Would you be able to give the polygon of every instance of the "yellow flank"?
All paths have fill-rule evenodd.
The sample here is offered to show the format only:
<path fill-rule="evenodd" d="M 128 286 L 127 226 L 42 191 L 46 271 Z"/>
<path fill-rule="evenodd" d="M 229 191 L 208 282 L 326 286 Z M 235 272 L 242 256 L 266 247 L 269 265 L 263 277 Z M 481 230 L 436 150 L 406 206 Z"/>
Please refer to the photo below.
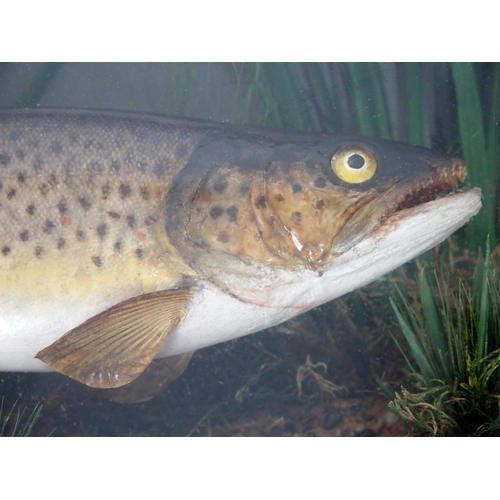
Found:
<path fill-rule="evenodd" d="M 145 143 L 143 152 L 135 150 L 121 157 L 114 151 L 102 153 L 102 149 L 117 141 L 111 134 L 108 138 L 99 130 L 85 130 L 76 136 L 69 127 L 62 135 L 52 135 L 46 130 L 33 128 L 34 137 L 27 135 L 0 145 L 3 167 L 0 178 L 0 222 L 2 229 L 0 245 L 0 292 L 3 302 L 49 300 L 54 303 L 63 302 L 68 295 L 83 299 L 113 294 L 126 297 L 173 287 L 190 271 L 176 254 L 166 236 L 164 206 L 174 176 L 188 159 L 193 146 L 184 145 L 179 153 L 179 141 L 174 135 L 170 148 L 161 163 L 150 161 Z"/>

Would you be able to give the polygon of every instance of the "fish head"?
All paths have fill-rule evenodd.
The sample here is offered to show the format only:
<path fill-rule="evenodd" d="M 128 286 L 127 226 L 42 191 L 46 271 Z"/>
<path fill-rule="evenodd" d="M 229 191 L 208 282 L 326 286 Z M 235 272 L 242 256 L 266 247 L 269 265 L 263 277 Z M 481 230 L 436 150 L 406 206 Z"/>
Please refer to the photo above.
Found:
<path fill-rule="evenodd" d="M 168 223 L 166 230 L 185 261 L 206 276 L 218 276 L 222 274 L 246 276 L 305 270 L 321 273 L 335 263 L 336 259 L 382 229 L 394 214 L 410 210 L 457 190 L 466 175 L 466 166 L 460 158 L 401 143 L 364 137 L 300 135 L 296 141 L 282 140 L 242 143 L 230 153 L 225 145 L 216 144 L 212 150 L 195 157 L 173 188 L 167 204 Z M 217 156 L 222 149 L 225 156 Z"/>
<path fill-rule="evenodd" d="M 366 238 L 384 224 L 394 213 L 417 206 L 445 195 L 456 189 L 463 181 L 466 175 L 466 165 L 460 158 L 444 155 L 425 149 L 387 141 L 364 138 L 345 138 L 330 144 L 321 145 L 316 152 L 300 161 L 272 161 L 261 176 L 254 182 L 251 195 L 253 211 L 261 238 L 267 248 L 290 266 L 301 266 L 314 270 L 326 268 L 334 259 Z"/>

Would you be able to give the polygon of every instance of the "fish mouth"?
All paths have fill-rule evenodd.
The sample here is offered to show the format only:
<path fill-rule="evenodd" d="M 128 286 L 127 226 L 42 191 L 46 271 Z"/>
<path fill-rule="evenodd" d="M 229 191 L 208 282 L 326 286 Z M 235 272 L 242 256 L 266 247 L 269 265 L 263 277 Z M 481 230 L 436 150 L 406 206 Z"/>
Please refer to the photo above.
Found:
<path fill-rule="evenodd" d="M 464 191 L 465 189 L 461 188 L 467 174 L 467 169 L 463 159 L 455 158 L 453 164 L 446 166 L 438 166 L 435 173 L 429 177 L 418 180 L 409 186 L 405 186 L 403 192 L 399 194 L 392 205 L 391 209 L 386 214 L 384 220 L 397 212 L 414 208 L 459 191 Z"/>
<path fill-rule="evenodd" d="M 377 189 L 373 190 L 347 209 L 342 215 L 341 228 L 332 240 L 332 259 L 348 250 L 372 234 L 391 229 L 398 220 L 417 213 L 426 204 L 465 191 L 461 186 L 467 174 L 466 164 L 459 158 L 451 158 L 442 163 L 429 165 L 433 170 L 414 175 L 412 179 L 404 179 L 389 181 Z"/>

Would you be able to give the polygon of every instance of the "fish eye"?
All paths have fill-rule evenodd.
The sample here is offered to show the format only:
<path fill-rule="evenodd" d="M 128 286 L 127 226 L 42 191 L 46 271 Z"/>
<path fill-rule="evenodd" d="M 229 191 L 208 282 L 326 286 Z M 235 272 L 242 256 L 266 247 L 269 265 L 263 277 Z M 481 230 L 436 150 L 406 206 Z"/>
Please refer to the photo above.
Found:
<path fill-rule="evenodd" d="M 373 154 L 366 149 L 358 147 L 343 147 L 336 152 L 332 157 L 331 162 L 331 166 L 335 174 L 343 181 L 350 184 L 355 184 L 367 181 L 373 177 L 377 168 L 377 163 Z"/>

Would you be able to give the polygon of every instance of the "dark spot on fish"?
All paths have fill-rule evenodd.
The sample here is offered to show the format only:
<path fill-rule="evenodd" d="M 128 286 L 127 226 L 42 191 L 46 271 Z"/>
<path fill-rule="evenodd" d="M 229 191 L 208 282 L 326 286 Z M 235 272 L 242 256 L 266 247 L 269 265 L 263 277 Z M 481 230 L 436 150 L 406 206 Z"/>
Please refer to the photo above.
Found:
<path fill-rule="evenodd" d="M 61 154 L 63 150 L 61 145 L 60 143 L 56 141 L 51 144 L 51 149 L 54 154 L 57 155 Z"/>
<path fill-rule="evenodd" d="M 95 266 L 97 267 L 101 267 L 102 265 L 102 261 L 100 257 L 98 256 L 92 256 L 91 259 Z"/>
<path fill-rule="evenodd" d="M 46 220 L 43 228 L 43 232 L 47 234 L 51 234 L 51 233 L 55 227 L 55 226 L 54 222 L 50 220 Z"/>
<path fill-rule="evenodd" d="M 131 228 L 134 228 L 135 224 L 135 217 L 131 215 L 128 215 L 126 218 L 128 226 Z"/>
<path fill-rule="evenodd" d="M 80 197 L 79 196 L 78 201 L 83 209 L 86 211 L 90 210 L 90 209 L 92 205 L 88 199 L 89 198 L 84 197 Z"/>
<path fill-rule="evenodd" d="M 110 183 L 107 183 L 103 185 L 101 189 L 103 199 L 106 200 L 111 192 L 111 188 L 109 184 Z"/>
<path fill-rule="evenodd" d="M 260 196 L 255 203 L 256 207 L 264 209 L 262 208 L 264 208 L 268 205 L 267 204 L 265 196 Z"/>
<path fill-rule="evenodd" d="M 116 243 L 115 241 L 114 248 L 116 251 L 120 251 L 122 246 L 122 242 L 121 241 L 117 241 Z"/>
<path fill-rule="evenodd" d="M 15 189 L 11 189 L 8 193 L 7 195 L 7 199 L 10 200 L 16 195 L 16 191 Z"/>
<path fill-rule="evenodd" d="M 67 202 L 65 198 L 62 198 L 58 204 L 57 207 L 61 216 L 67 213 L 68 211 L 68 207 Z"/>
<path fill-rule="evenodd" d="M 157 222 L 158 218 L 154 216 L 150 215 L 146 217 L 144 222 L 146 226 L 150 226 Z"/>
<path fill-rule="evenodd" d="M 112 211 L 107 211 L 108 215 L 113 219 L 117 220 L 121 218 L 120 214 L 116 212 Z"/>
<path fill-rule="evenodd" d="M 5 166 L 7 166 L 10 162 L 11 158 L 10 157 L 7 153 L 0 153 L 0 165 Z"/>
<path fill-rule="evenodd" d="M 108 232 L 108 228 L 107 224 L 103 223 L 102 223 L 98 225 L 97 230 L 97 235 L 98 235 L 100 239 L 102 239 L 106 236 Z"/>
<path fill-rule="evenodd" d="M 43 247 L 39 246 L 38 245 L 35 249 L 35 256 L 38 258 L 40 258 L 43 252 Z"/>
<path fill-rule="evenodd" d="M 138 259 L 142 259 L 143 257 L 144 252 L 143 249 L 139 248 L 135 250 L 135 253 Z"/>
<path fill-rule="evenodd" d="M 275 200 L 279 202 L 280 202 L 284 201 L 284 197 L 280 194 L 278 194 L 275 196 Z"/>
<path fill-rule="evenodd" d="M 48 185 L 44 183 L 44 184 L 41 185 L 39 189 L 41 194 L 44 196 L 46 196 L 48 193 L 50 189 Z"/>
<path fill-rule="evenodd" d="M 3 255 L 6 256 L 11 252 L 11 248 L 7 246 L 3 246 L 2 251 Z"/>
<path fill-rule="evenodd" d="M 237 221 L 238 215 L 238 209 L 235 205 L 231 206 L 227 209 L 227 213 L 231 222 L 233 222 Z"/>
<path fill-rule="evenodd" d="M 324 200 L 321 199 L 319 200 L 315 203 L 315 207 L 318 209 L 322 209 L 323 208 L 325 204 Z"/>
<path fill-rule="evenodd" d="M 227 244 L 229 241 L 229 234 L 226 232 L 228 231 L 222 231 L 218 234 L 217 239 L 220 243 Z"/>
<path fill-rule="evenodd" d="M 296 183 L 292 185 L 293 194 L 294 193 L 296 193 L 302 191 L 302 186 L 299 184 Z"/>
<path fill-rule="evenodd" d="M 58 239 L 57 247 L 58 249 L 62 249 L 65 245 L 66 243 L 65 239 L 61 237 L 61 238 Z"/>
<path fill-rule="evenodd" d="M 3 185 L 1 181 L 0 183 L 0 190 L 4 189 L 3 188 Z"/>
<path fill-rule="evenodd" d="M 16 141 L 20 139 L 21 137 L 21 133 L 19 130 L 15 130 L 10 133 L 9 137 L 12 141 Z"/>
<path fill-rule="evenodd" d="M 55 174 L 53 172 L 51 175 L 50 173 L 49 179 L 50 183 L 54 185 L 54 184 L 58 184 L 57 178 Z"/>
<path fill-rule="evenodd" d="M 121 167 L 120 163 L 116 160 L 113 160 L 111 166 L 111 168 L 115 170 L 115 171 L 119 171 Z"/>
<path fill-rule="evenodd" d="M 141 188 L 140 189 L 140 195 L 143 200 L 149 200 L 150 198 L 150 194 L 148 189 L 144 187 L 143 187 Z"/>
<path fill-rule="evenodd" d="M 326 185 L 326 181 L 324 178 L 320 177 L 314 181 L 314 183 L 315 187 L 320 188 L 324 188 Z"/>
<path fill-rule="evenodd" d="M 302 220 L 302 216 L 301 212 L 296 211 L 294 212 L 293 212 L 291 217 L 293 222 L 296 224 L 300 224 Z"/>
<path fill-rule="evenodd" d="M 129 184 L 125 184 L 121 183 L 119 187 L 119 191 L 121 199 L 125 199 L 130 196 L 132 190 Z"/>
<path fill-rule="evenodd" d="M 26 179 L 25 180 L 25 176 L 24 173 L 19 173 L 18 176 L 18 180 L 20 183 L 24 183 Z"/>
<path fill-rule="evenodd" d="M 19 149 L 15 152 L 17 158 L 21 160 L 24 160 L 25 155 L 23 150 Z"/>
<path fill-rule="evenodd" d="M 35 159 L 33 163 L 33 167 L 35 171 L 38 171 L 42 169 L 43 165 L 43 161 L 40 159 Z"/>
<path fill-rule="evenodd" d="M 213 219 L 217 219 L 218 218 L 222 215 L 224 210 L 219 206 L 214 206 L 210 211 L 210 215 Z"/>
<path fill-rule="evenodd" d="M 77 236 L 78 241 L 84 241 L 85 237 L 85 235 L 84 231 L 80 230 L 79 229 L 76 233 L 76 238 Z"/>
<path fill-rule="evenodd" d="M 84 143 L 84 149 L 90 149 L 93 144 L 93 140 L 89 140 Z"/>
<path fill-rule="evenodd" d="M 33 216 L 35 212 L 35 206 L 34 204 L 30 204 L 26 209 L 26 212 L 31 216 Z"/>
<path fill-rule="evenodd" d="M 164 162 L 158 162 L 155 166 L 153 170 L 153 172 L 157 178 L 162 178 L 169 169 L 169 167 L 168 163 Z"/>
<path fill-rule="evenodd" d="M 228 185 L 228 181 L 227 180 L 224 176 L 220 176 L 215 182 L 213 187 L 216 192 L 222 192 L 226 189 Z"/>
<path fill-rule="evenodd" d="M 22 242 L 28 241 L 29 237 L 29 231 L 25 229 L 19 235 L 20 238 Z"/>

